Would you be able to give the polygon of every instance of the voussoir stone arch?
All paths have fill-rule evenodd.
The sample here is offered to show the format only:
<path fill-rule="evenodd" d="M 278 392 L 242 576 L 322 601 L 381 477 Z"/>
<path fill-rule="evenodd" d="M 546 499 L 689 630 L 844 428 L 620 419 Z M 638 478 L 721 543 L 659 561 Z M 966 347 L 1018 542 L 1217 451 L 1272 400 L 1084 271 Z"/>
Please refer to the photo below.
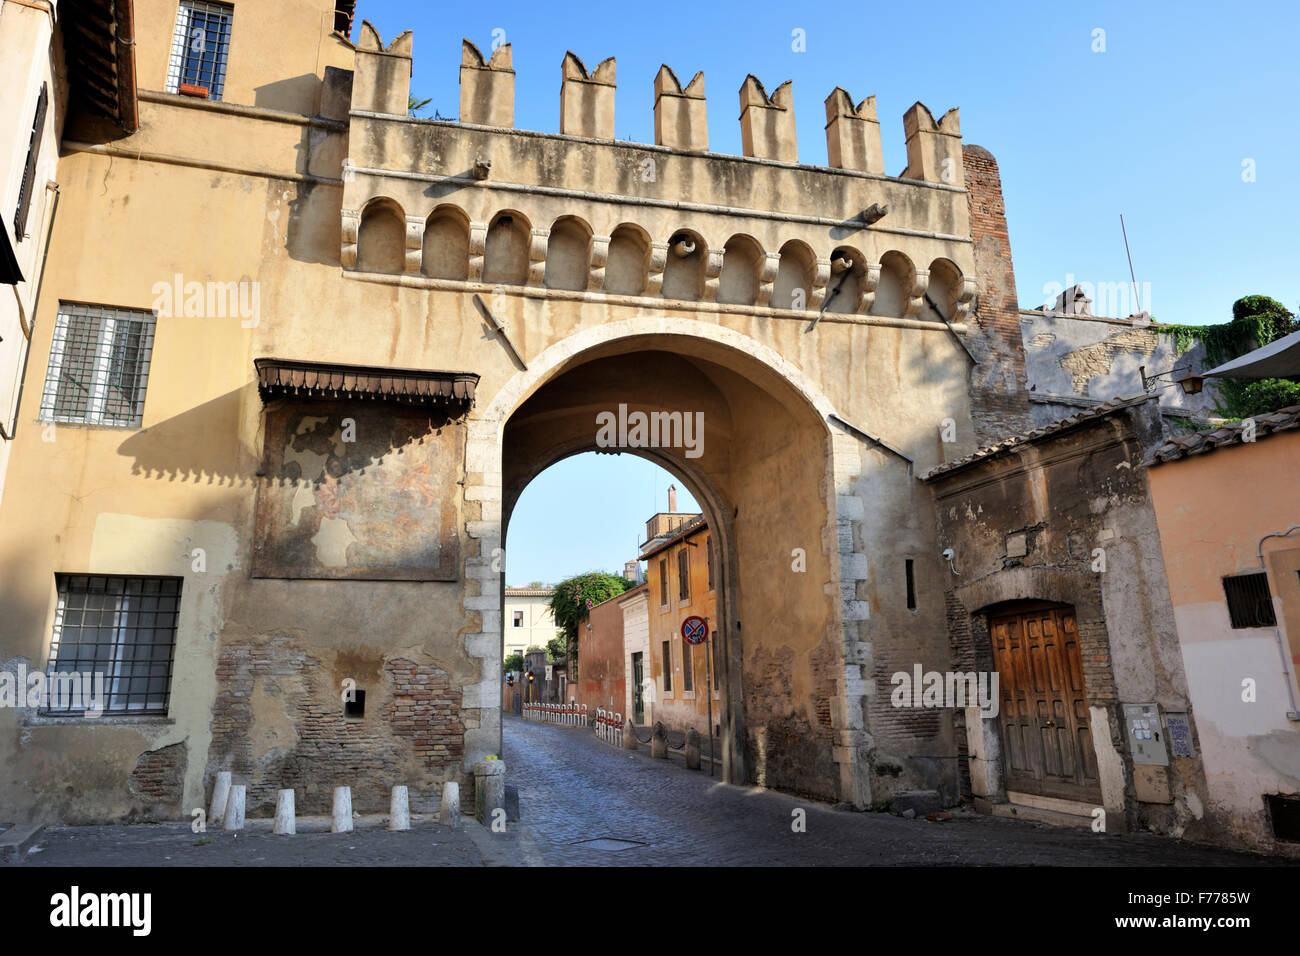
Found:
<path fill-rule="evenodd" d="M 863 469 L 863 447 L 858 438 L 839 425 L 834 406 L 811 377 L 772 348 L 736 330 L 695 319 L 651 314 L 584 328 L 528 358 L 528 370 L 516 372 L 467 422 L 466 465 L 466 501 L 481 504 L 481 517 L 466 524 L 468 538 L 479 540 L 478 556 L 465 557 L 465 577 L 485 582 L 481 596 L 468 598 L 467 609 L 482 611 L 482 631 L 464 634 L 467 655 L 481 659 L 481 683 L 466 686 L 463 706 L 491 709 L 499 696 L 501 599 L 492 563 L 501 546 L 503 530 L 503 432 L 509 417 L 541 387 L 571 366 L 583 353 L 626 339 L 644 339 L 653 349 L 656 338 L 694 340 L 738 354 L 771 381 L 754 383 L 769 390 L 780 385 L 793 392 L 821 424 L 827 439 L 827 510 L 821 546 L 829 558 L 830 574 L 826 593 L 840 595 L 829 623 L 845 647 L 845 663 L 837 679 L 839 720 L 846 743 L 837 748 L 842 778 L 851 782 L 852 799 L 858 804 L 870 803 L 869 773 L 860 764 L 869 741 L 863 707 L 851 703 L 869 693 L 873 678 L 868 664 L 860 626 L 867 618 L 866 603 L 857 599 L 858 584 L 867 578 L 867 555 L 854 549 L 861 536 L 854 531 L 864 516 L 864 504 L 853 488 Z M 466 732 L 466 767 L 499 746 L 499 724 Z"/>

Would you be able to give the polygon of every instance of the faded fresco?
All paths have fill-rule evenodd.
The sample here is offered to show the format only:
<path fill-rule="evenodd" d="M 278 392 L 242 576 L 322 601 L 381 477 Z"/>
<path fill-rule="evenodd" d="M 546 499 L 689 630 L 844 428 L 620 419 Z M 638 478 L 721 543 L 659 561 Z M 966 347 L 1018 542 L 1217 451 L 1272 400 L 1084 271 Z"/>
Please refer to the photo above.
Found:
<path fill-rule="evenodd" d="M 426 410 L 376 402 L 317 402 L 283 401 L 267 407 L 263 470 L 258 489 L 253 574 L 260 577 L 395 580 L 455 580 L 458 575 L 455 498 L 463 453 L 461 426 Z"/>

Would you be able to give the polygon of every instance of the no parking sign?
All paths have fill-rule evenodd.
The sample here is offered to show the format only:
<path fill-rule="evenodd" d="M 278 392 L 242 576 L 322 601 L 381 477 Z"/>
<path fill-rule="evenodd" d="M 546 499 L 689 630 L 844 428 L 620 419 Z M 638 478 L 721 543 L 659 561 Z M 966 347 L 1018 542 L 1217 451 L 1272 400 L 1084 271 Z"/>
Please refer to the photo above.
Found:
<path fill-rule="evenodd" d="M 692 615 L 685 618 L 681 626 L 682 637 L 688 643 L 694 645 L 702 644 L 706 639 L 708 629 L 706 619 L 697 615 Z"/>

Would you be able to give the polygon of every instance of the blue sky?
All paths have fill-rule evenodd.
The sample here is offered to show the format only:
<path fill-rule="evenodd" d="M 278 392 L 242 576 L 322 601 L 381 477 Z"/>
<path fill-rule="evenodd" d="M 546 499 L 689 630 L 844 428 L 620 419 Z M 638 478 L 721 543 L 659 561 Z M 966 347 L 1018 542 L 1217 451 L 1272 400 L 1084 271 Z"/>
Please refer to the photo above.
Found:
<path fill-rule="evenodd" d="M 389 0 L 359 0 L 357 16 L 373 22 L 386 42 L 406 28 L 415 30 L 413 90 L 448 117 L 458 113 L 458 69 L 462 36 L 490 52 L 497 29 L 511 45 L 516 76 L 516 127 L 558 132 L 560 67 L 567 49 L 592 67 L 610 55 L 617 58 L 616 136 L 653 143 L 653 77 L 664 62 L 684 81 L 703 69 L 709 101 L 710 149 L 740 154 L 738 89 L 749 72 L 770 90 L 792 79 L 801 163 L 826 164 L 823 99 L 839 84 L 857 100 L 876 94 L 887 173 L 897 175 L 906 164 L 901 114 L 919 99 L 937 115 L 960 105 L 963 140 L 989 149 L 1000 162 L 1020 304 L 1030 308 L 1045 302 L 1049 284 L 1130 282 L 1118 215 L 1124 214 L 1143 305 L 1161 321 L 1203 325 L 1229 320 L 1231 303 L 1244 294 L 1269 294 L 1294 310 L 1300 306 L 1300 249 L 1296 221 L 1300 206 L 1300 74 L 1295 49 L 1300 7 L 1292 2 L 1208 3 L 1040 3 L 814 4 L 721 2 L 683 5 L 538 3 L 429 4 Z M 530 555 L 555 554 L 556 538 L 532 543 L 530 528 L 545 527 L 543 492 L 571 495 L 595 489 L 611 466 L 642 472 L 646 488 L 652 466 L 626 456 L 583 456 L 545 474 L 524 495 L 511 532 L 508 577 L 555 578 L 571 559 L 555 556 L 557 573 L 542 573 Z M 625 515 L 611 513 L 575 568 L 620 566 L 636 528 L 658 505 L 637 491 Z M 580 546 L 571 513 L 563 523 L 565 548 Z M 804 31 L 805 52 L 791 49 L 794 30 Z M 1249 160 L 1254 181 L 1242 179 Z"/>

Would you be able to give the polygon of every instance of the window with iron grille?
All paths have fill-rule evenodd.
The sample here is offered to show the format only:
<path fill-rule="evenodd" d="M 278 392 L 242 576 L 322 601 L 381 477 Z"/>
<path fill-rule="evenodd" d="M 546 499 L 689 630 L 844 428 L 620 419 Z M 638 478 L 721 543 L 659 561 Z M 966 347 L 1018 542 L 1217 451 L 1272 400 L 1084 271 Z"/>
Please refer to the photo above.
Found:
<path fill-rule="evenodd" d="M 40 151 L 48 108 L 48 84 L 42 84 L 38 100 L 29 141 L 29 147 L 20 186 L 19 199 L 14 221 L 14 234 L 15 242 L 20 242 L 24 239 L 29 211 L 35 188 L 36 167 Z"/>
<path fill-rule="evenodd" d="M 1262 572 L 1248 574 L 1224 577 L 1223 582 L 1233 629 L 1277 626 L 1267 574 Z"/>
<path fill-rule="evenodd" d="M 206 91 L 206 97 L 213 100 L 221 100 L 224 88 L 233 15 L 233 6 L 201 0 L 181 0 L 172 47 L 167 80 L 167 91 L 198 94 L 200 90 Z"/>
<path fill-rule="evenodd" d="M 94 673 L 102 675 L 104 713 L 141 715 L 152 714 L 165 715 L 168 711 L 181 588 L 181 579 L 59 574 L 57 578 L 58 601 L 47 671 L 47 685 L 53 688 L 60 675 L 81 674 L 83 688 Z M 57 715 L 85 713 L 86 700 L 59 699 L 52 693 L 43 713 Z"/>
<path fill-rule="evenodd" d="M 689 599 L 690 595 L 689 574 L 689 553 L 684 543 L 678 553 L 679 593 L 679 598 L 684 601 Z"/>
<path fill-rule="evenodd" d="M 140 427 L 152 349 L 155 320 L 152 312 L 87 305 L 62 303 L 57 317 L 41 408 L 42 421 Z"/>

